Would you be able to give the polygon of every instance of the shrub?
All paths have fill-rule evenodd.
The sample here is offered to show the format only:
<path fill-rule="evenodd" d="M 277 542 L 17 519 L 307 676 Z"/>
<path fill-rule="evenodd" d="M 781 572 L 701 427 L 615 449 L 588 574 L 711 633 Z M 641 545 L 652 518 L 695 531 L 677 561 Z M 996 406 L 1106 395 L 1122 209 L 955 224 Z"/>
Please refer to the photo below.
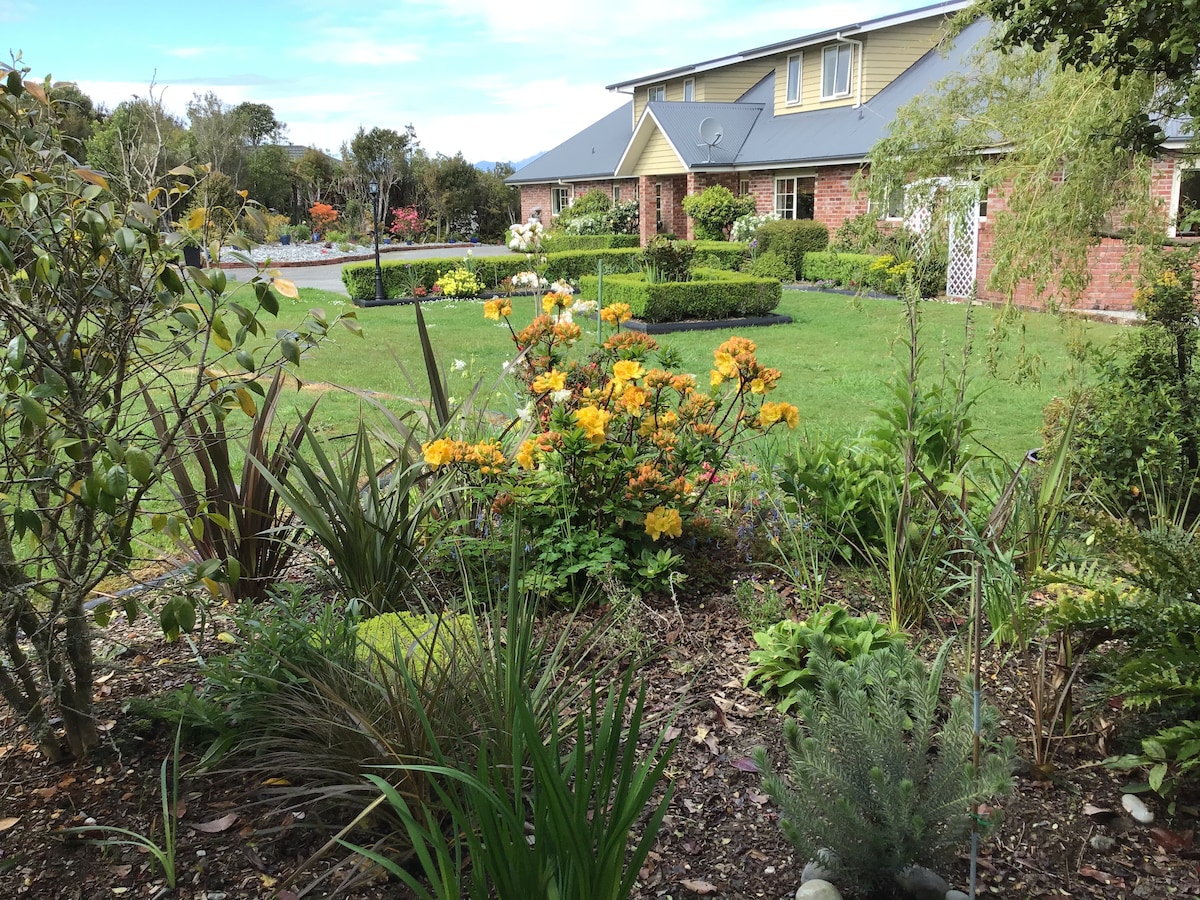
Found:
<path fill-rule="evenodd" d="M 656 283 L 661 282 L 684 282 L 689 280 L 691 262 L 695 252 L 695 248 L 683 242 L 668 239 L 662 236 L 656 236 L 643 247 L 640 262 L 647 281 Z"/>
<path fill-rule="evenodd" d="M 782 296 L 781 284 L 778 280 L 719 270 L 697 269 L 692 274 L 692 282 L 649 283 L 639 274 L 604 276 L 605 304 L 626 303 L 640 321 L 661 322 L 764 316 L 778 306 Z M 580 279 L 581 299 L 596 300 L 597 280 L 593 275 Z"/>
<path fill-rule="evenodd" d="M 551 233 L 546 240 L 546 248 L 552 252 L 564 252 L 586 250 L 624 249 L 640 247 L 637 235 L 607 233 L 597 234 L 573 234 Z"/>
<path fill-rule="evenodd" d="M 434 282 L 434 289 L 444 297 L 451 298 L 472 297 L 479 293 L 482 286 L 474 273 L 466 268 L 458 267 L 443 275 Z"/>
<path fill-rule="evenodd" d="M 298 224 L 290 227 L 288 231 L 294 244 L 310 241 L 314 232 L 310 225 Z"/>
<path fill-rule="evenodd" d="M 339 230 L 330 230 L 324 233 L 324 238 L 328 243 L 338 244 L 346 242 L 347 238 L 347 233 Z"/>
<path fill-rule="evenodd" d="M 730 241 L 748 242 L 756 237 L 757 230 L 766 223 L 780 220 L 780 216 L 775 211 L 759 215 L 752 213 L 739 217 L 732 226 L 729 237 Z"/>
<path fill-rule="evenodd" d="M 424 231 L 425 224 L 416 207 L 402 207 L 393 210 L 393 219 L 388 231 L 395 237 L 401 240 L 412 241 Z"/>
<path fill-rule="evenodd" d="M 776 251 L 772 250 L 759 255 L 748 263 L 747 271 L 757 277 L 778 279 L 782 282 L 791 282 L 795 280 L 796 274 L 785 258 Z"/>
<path fill-rule="evenodd" d="M 639 231 L 640 211 L 640 203 L 636 200 L 614 203 L 607 215 L 607 222 L 611 231 L 618 234 L 628 234 L 637 236 Z"/>
<path fill-rule="evenodd" d="M 756 750 L 755 758 L 764 776 L 764 790 L 781 809 L 781 828 L 802 855 L 833 869 L 839 883 L 851 884 L 866 896 L 895 896 L 897 875 L 914 864 L 939 868 L 950 862 L 972 831 L 972 806 L 1011 789 L 1010 767 L 1015 745 L 1010 737 L 999 747 L 985 743 L 978 770 L 972 765 L 973 729 L 971 705 L 956 695 L 944 723 L 939 719 L 939 691 L 950 642 L 943 647 L 928 674 L 919 657 L 901 645 L 890 644 L 884 651 L 857 656 L 840 665 L 828 642 L 816 642 L 810 662 L 817 688 L 798 694 L 799 719 L 786 722 L 784 735 L 788 759 L 788 778 L 773 772 L 764 750 Z M 996 727 L 996 712 L 985 705 L 982 718 L 985 735 Z"/>
<path fill-rule="evenodd" d="M 809 252 L 825 250 L 829 241 L 828 228 L 822 223 L 810 220 L 778 220 L 766 223 L 759 228 L 756 236 L 759 253 L 776 251 L 785 259 L 794 272 L 802 272 L 804 255 Z"/>
<path fill-rule="evenodd" d="M 799 274 L 802 280 L 816 282 L 833 282 L 838 286 L 854 288 L 862 286 L 865 282 L 867 270 L 875 258 L 867 254 L 836 252 L 811 251 L 804 254 L 802 268 Z"/>
<path fill-rule="evenodd" d="M 583 214 L 571 218 L 563 227 L 563 231 L 568 235 L 600 235 L 608 232 L 608 227 L 604 214 Z"/>
<path fill-rule="evenodd" d="M 379 657 L 394 661 L 404 659 L 414 679 L 420 680 L 431 666 L 435 669 L 443 669 L 450 665 L 452 656 L 469 652 L 476 647 L 475 620 L 469 615 L 450 616 L 401 611 L 381 614 L 362 620 L 356 630 L 357 645 L 356 656 L 365 663 Z"/>
<path fill-rule="evenodd" d="M 338 220 L 339 213 L 328 204 L 317 202 L 309 210 L 310 221 L 313 233 L 323 234 L 329 226 Z"/>
<path fill-rule="evenodd" d="M 748 255 L 748 246 L 744 243 L 724 241 L 696 241 L 680 242 L 693 248 L 694 254 L 691 264 L 692 268 L 718 268 L 733 271 L 738 270 Z"/>
<path fill-rule="evenodd" d="M 726 187 L 719 185 L 712 185 L 699 194 L 692 194 L 683 198 L 682 205 L 684 213 L 693 219 L 693 229 L 698 239 L 720 241 L 725 239 L 729 229 L 739 217 L 751 214 L 755 211 L 755 199 L 751 196 L 737 197 Z"/>

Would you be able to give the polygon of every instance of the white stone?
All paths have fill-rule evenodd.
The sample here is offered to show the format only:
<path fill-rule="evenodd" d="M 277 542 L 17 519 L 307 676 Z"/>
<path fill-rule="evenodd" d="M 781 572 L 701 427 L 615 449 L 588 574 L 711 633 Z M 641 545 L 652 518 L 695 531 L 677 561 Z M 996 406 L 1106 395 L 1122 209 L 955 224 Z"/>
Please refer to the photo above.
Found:
<path fill-rule="evenodd" d="M 945 894 L 944 900 L 969 900 L 969 894 L 959 890 L 953 889 Z"/>
<path fill-rule="evenodd" d="M 840 892 L 829 882 L 818 879 L 802 884 L 795 894 L 796 900 L 842 900 Z"/>
<path fill-rule="evenodd" d="M 805 884 L 811 881 L 820 880 L 832 883 L 835 879 L 835 870 L 837 862 L 837 856 L 830 850 L 823 848 L 817 852 L 816 858 L 807 863 L 802 871 L 801 883 Z"/>
<path fill-rule="evenodd" d="M 1142 800 L 1134 794 L 1126 794 L 1122 796 L 1122 806 L 1136 821 L 1142 824 L 1151 824 L 1154 820 L 1154 813 L 1150 811 Z"/>

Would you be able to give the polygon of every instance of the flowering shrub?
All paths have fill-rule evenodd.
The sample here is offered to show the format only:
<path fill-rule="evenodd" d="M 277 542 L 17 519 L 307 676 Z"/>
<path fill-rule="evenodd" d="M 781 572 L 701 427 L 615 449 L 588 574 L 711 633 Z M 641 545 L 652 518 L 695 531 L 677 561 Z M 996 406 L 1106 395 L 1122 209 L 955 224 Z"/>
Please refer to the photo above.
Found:
<path fill-rule="evenodd" d="M 750 214 L 739 217 L 732 226 L 729 237 L 730 241 L 741 242 L 751 240 L 760 227 L 768 222 L 777 221 L 781 218 L 777 213 L 770 212 L 760 215 Z"/>
<path fill-rule="evenodd" d="M 576 303 L 570 294 L 550 292 L 541 299 L 544 313 L 520 331 L 511 326 L 512 300 L 500 297 L 483 305 L 485 318 L 507 324 L 519 356 L 508 367 L 520 380 L 528 403 L 499 439 L 471 442 L 445 438 L 424 445 L 424 460 L 431 469 L 455 465 L 464 479 L 484 491 L 496 516 L 517 510 L 532 532 L 527 574 L 529 588 L 551 594 L 577 577 L 596 575 L 608 569 L 632 577 L 649 572 L 666 577 L 681 558 L 660 548 L 685 535 L 707 490 L 727 464 L 734 446 L 774 427 L 797 427 L 797 407 L 767 400 L 781 373 L 758 362 L 753 341 L 733 336 L 716 348 L 707 388 L 697 386 L 696 376 L 673 371 L 674 357 L 650 336 L 621 329 L 632 316 L 627 304 L 612 304 L 601 311 L 603 343 L 581 359 L 573 353 L 584 332 L 571 318 Z"/>
<path fill-rule="evenodd" d="M 423 232 L 426 225 L 415 207 L 406 207 L 393 210 L 393 220 L 389 230 L 391 234 L 402 240 L 410 241 Z"/>
<path fill-rule="evenodd" d="M 333 207 L 328 204 L 317 202 L 309 210 L 310 219 L 314 233 L 323 234 L 328 228 L 328 227 L 338 220 L 339 214 Z"/>
<path fill-rule="evenodd" d="M 470 297 L 475 295 L 480 291 L 482 286 L 476 276 L 466 268 L 459 267 L 439 277 L 435 283 L 434 290 L 446 297 Z"/>
<path fill-rule="evenodd" d="M 510 249 L 520 252 L 536 253 L 541 251 L 544 233 L 542 223 L 535 221 L 522 224 L 518 223 L 511 226 L 509 245 Z"/>

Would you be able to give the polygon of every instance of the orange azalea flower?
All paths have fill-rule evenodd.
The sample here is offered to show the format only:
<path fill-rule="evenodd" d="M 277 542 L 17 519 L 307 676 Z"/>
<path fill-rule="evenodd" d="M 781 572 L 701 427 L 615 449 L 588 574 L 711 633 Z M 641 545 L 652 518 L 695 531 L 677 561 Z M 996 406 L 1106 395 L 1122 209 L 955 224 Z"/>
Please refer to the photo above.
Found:
<path fill-rule="evenodd" d="M 482 473 L 487 474 L 497 474 L 506 461 L 504 455 L 498 442 L 490 441 L 484 441 L 466 448 L 466 460 L 479 466 Z"/>
<path fill-rule="evenodd" d="M 674 509 L 658 506 L 645 516 L 645 531 L 656 542 L 663 536 L 674 538 L 680 537 L 682 533 L 682 521 L 679 512 Z"/>
<path fill-rule="evenodd" d="M 568 344 L 573 344 L 579 340 L 582 336 L 582 328 L 578 324 L 571 322 L 557 322 L 553 328 L 553 332 L 558 339 Z"/>
<path fill-rule="evenodd" d="M 534 451 L 536 446 L 535 442 L 530 439 L 526 439 L 522 443 L 514 459 L 520 467 L 527 470 L 533 469 L 535 465 Z"/>
<path fill-rule="evenodd" d="M 484 314 L 486 319 L 498 321 L 503 317 L 511 316 L 512 310 L 511 300 L 507 298 L 497 298 L 489 301 L 484 304 Z"/>
<path fill-rule="evenodd" d="M 714 352 L 714 362 L 715 370 L 721 375 L 726 378 L 734 378 L 738 373 L 738 366 L 736 360 L 728 351 L 718 350 Z"/>
<path fill-rule="evenodd" d="M 536 393 L 546 393 L 565 389 L 565 373 L 557 370 L 552 370 L 536 377 L 532 383 L 532 390 Z"/>
<path fill-rule="evenodd" d="M 762 427 L 768 427 L 782 421 L 787 424 L 789 428 L 795 429 L 798 424 L 798 410 L 794 405 L 787 403 L 764 402 L 759 413 L 759 421 Z"/>
<path fill-rule="evenodd" d="M 624 390 L 620 398 L 620 402 L 627 413 L 635 417 L 641 416 L 648 398 L 648 394 L 643 388 L 633 385 L 629 385 Z"/>
<path fill-rule="evenodd" d="M 583 429 L 587 437 L 594 443 L 602 443 L 605 438 L 605 432 L 611 413 L 593 406 L 585 406 L 575 411 L 574 416 L 577 425 Z"/>

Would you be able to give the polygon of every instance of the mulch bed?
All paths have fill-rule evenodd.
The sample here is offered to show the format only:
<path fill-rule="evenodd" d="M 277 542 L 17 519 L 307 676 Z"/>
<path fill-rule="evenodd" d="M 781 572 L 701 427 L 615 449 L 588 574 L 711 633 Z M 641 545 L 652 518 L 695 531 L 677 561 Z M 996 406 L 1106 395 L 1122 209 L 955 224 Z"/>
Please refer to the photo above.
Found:
<path fill-rule="evenodd" d="M 152 619 L 131 624 L 116 618 L 98 640 L 98 712 L 107 740 L 87 762 L 47 765 L 9 713 L 0 722 L 0 898 L 180 897 L 192 900 L 274 897 L 290 873 L 329 836 L 307 827 L 302 814 L 251 804 L 258 786 L 237 775 L 185 776 L 181 790 L 178 851 L 179 889 L 168 895 L 148 855 L 129 848 L 104 849 L 60 835 L 61 828 L 98 822 L 160 835 L 159 766 L 171 751 L 173 731 L 127 710 L 129 702 L 198 681 L 196 662 L 188 643 L 166 644 Z M 636 898 L 786 898 L 795 892 L 804 863 L 779 833 L 776 810 L 762 790 L 750 753 L 761 745 L 777 763 L 783 759 L 780 715 L 757 694 L 742 687 L 752 638 L 729 598 L 716 596 L 679 607 L 666 603 L 625 618 L 618 639 L 650 648 L 653 653 L 639 671 L 647 677 L 649 713 L 679 710 L 672 725 L 679 744 L 669 770 L 676 790 L 657 842 L 642 872 Z M 1200 880 L 1192 837 L 1196 810 L 1184 800 L 1173 819 L 1153 796 L 1147 801 L 1158 815 L 1154 825 L 1137 825 L 1122 811 L 1121 796 L 1130 776 L 1099 765 L 1109 748 L 1098 748 L 1098 734 L 1086 733 L 1060 742 L 1053 781 L 1038 780 L 1027 770 L 1018 773 L 1016 791 L 998 804 L 1002 826 L 981 845 L 979 893 L 1016 898 L 1100 897 L 1105 898 L 1200 896 Z M 406 897 L 400 886 L 376 876 L 346 884 L 335 853 L 278 896 L 378 898 Z M 988 654 L 983 681 L 989 701 L 1000 707 L 1005 728 L 1022 738 L 1028 730 L 1023 702 L 1029 690 L 1016 663 Z M 965 850 L 954 871 L 941 873 L 955 886 L 965 889 L 968 867 Z M 200 644 L 201 654 L 221 652 L 211 635 Z M 326 879 L 306 894 L 302 888 L 324 871 Z"/>

